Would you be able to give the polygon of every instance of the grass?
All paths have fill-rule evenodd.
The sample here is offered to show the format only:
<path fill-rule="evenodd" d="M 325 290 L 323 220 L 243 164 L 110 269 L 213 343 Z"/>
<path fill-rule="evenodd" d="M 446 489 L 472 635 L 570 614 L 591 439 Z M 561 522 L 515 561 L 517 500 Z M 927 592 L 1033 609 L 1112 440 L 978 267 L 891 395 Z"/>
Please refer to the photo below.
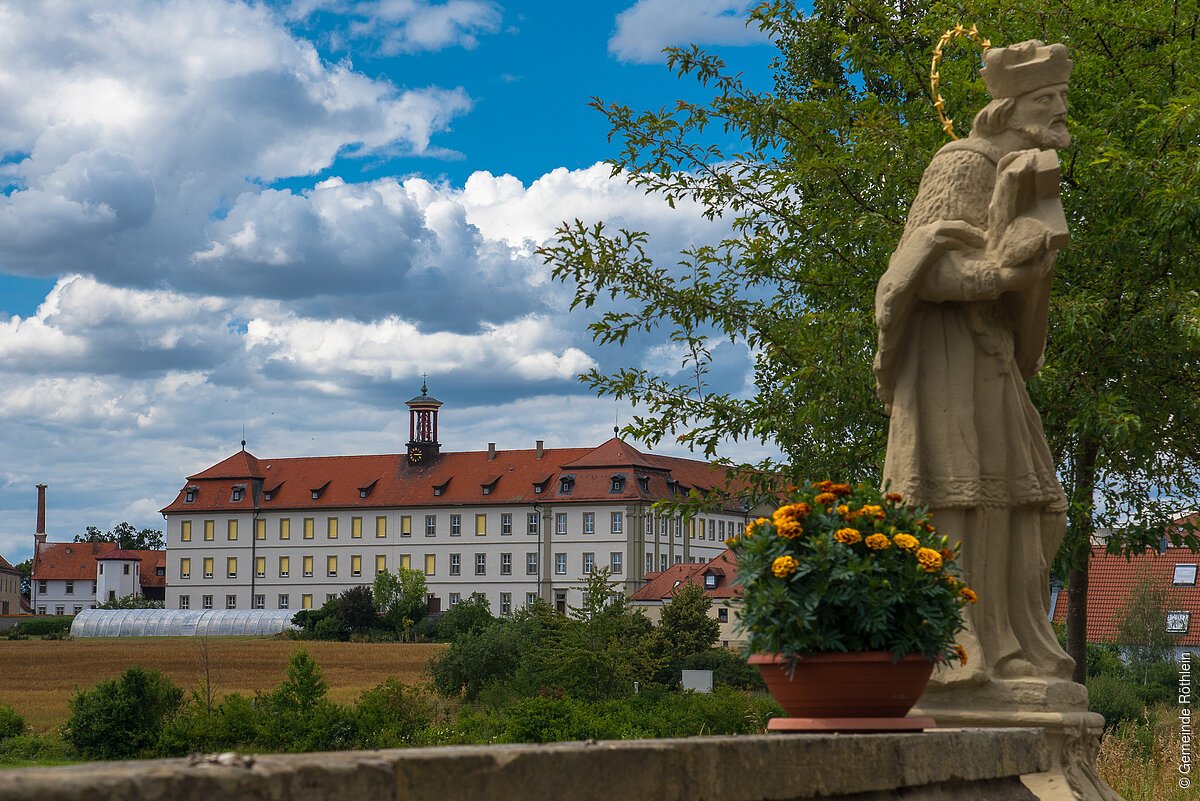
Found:
<path fill-rule="evenodd" d="M 1183 744 L 1178 708 L 1165 705 L 1147 709 L 1141 721 L 1123 721 L 1104 735 L 1097 760 L 1097 768 L 1101 777 L 1127 801 L 1189 801 L 1195 798 L 1196 788 L 1185 789 L 1178 786 L 1181 775 L 1178 771 Z M 1187 778 L 1200 780 L 1200 776 L 1193 770 Z"/>
<path fill-rule="evenodd" d="M 89 689 L 101 680 L 116 677 L 132 664 L 160 671 L 186 691 L 196 688 L 204 677 L 205 647 L 215 694 L 220 695 L 236 692 L 247 694 L 272 689 L 284 679 L 288 659 L 298 648 L 305 648 L 322 669 L 331 700 L 342 704 L 356 700 L 360 693 L 393 676 L 406 683 L 425 682 L 424 669 L 429 659 L 447 647 L 436 644 L 349 643 L 258 638 L 154 638 L 137 638 L 0 641 L 0 663 L 5 677 L 0 684 L 0 703 L 9 704 L 25 717 L 31 732 L 45 734 L 55 732 L 69 716 L 69 701 L 77 687 Z"/>

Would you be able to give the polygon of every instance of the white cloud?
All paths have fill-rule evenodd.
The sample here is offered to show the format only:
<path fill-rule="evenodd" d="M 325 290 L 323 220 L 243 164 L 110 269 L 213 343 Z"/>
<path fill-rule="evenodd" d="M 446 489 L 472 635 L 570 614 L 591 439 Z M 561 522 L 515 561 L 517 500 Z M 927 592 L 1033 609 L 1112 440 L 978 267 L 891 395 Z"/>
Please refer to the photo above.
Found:
<path fill-rule="evenodd" d="M 446 0 L 439 2 L 424 0 L 373 0 L 369 2 L 351 2 L 347 0 L 296 0 L 288 6 L 287 14 L 291 19 L 304 20 L 319 11 L 329 11 L 346 17 L 348 21 L 345 31 L 335 31 L 336 39 L 365 39 L 374 42 L 376 48 L 382 55 L 408 54 L 440 50 L 450 47 L 473 49 L 478 45 L 478 35 L 494 33 L 499 30 L 502 16 L 500 7 L 490 0 Z"/>
<path fill-rule="evenodd" d="M 635 5 L 617 15 L 615 30 L 608 42 L 608 52 L 620 60 L 643 63 L 661 62 L 666 60 L 661 51 L 668 46 L 685 46 L 692 43 L 703 45 L 750 45 L 767 43 L 767 37 L 754 25 L 747 26 L 748 10 L 758 3 L 747 0 L 690 0 L 684 3 L 677 0 L 638 0 Z"/>

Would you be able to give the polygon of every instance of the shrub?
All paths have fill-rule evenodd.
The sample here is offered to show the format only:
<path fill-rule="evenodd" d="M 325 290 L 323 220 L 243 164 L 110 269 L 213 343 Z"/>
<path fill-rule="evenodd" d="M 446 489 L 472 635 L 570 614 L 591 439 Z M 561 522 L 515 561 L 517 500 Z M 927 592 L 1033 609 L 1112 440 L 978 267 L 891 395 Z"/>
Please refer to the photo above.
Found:
<path fill-rule="evenodd" d="M 455 642 L 461 637 L 471 633 L 487 629 L 495 618 L 491 614 L 490 605 L 486 597 L 480 593 L 473 593 L 469 598 L 452 607 L 436 620 L 436 634 L 438 641 Z"/>
<path fill-rule="evenodd" d="M 377 687 L 363 692 L 353 711 L 353 718 L 356 730 L 356 748 L 393 748 L 412 743 L 417 733 L 433 723 L 435 707 L 427 692 L 418 688 L 406 685 L 394 678 L 389 678 Z"/>
<path fill-rule="evenodd" d="M 10 738 L 22 735 L 26 732 L 26 720 L 12 707 L 4 704 L 0 704 L 0 742 Z"/>
<path fill-rule="evenodd" d="M 733 651 L 723 648 L 712 648 L 706 651 L 695 654 L 679 663 L 679 670 L 713 670 L 714 687 L 722 685 L 735 689 L 757 692 L 766 692 L 766 688 L 761 678 L 760 670 L 750 665 L 744 657 Z"/>
<path fill-rule="evenodd" d="M 351 746 L 354 738 L 353 722 L 346 711 L 326 699 L 327 685 L 323 678 L 319 667 L 303 649 L 294 654 L 289 662 L 286 679 L 272 691 L 256 698 L 258 741 L 266 748 L 272 750 L 302 752 L 332 750 Z"/>
<path fill-rule="evenodd" d="M 49 616 L 24 620 L 18 624 L 17 629 L 22 635 L 31 636 L 43 636 L 51 634 L 64 634 L 69 633 L 73 618 L 66 616 Z"/>
<path fill-rule="evenodd" d="M 256 710 L 251 699 L 236 693 L 227 696 L 217 705 L 210 709 L 194 696 L 193 701 L 165 724 L 158 747 L 159 753 L 165 756 L 181 756 L 194 751 L 210 752 L 237 749 L 254 749 L 259 741 Z"/>
<path fill-rule="evenodd" d="M 1089 710 L 1104 715 L 1107 729 L 1124 720 L 1138 720 L 1143 713 L 1144 704 L 1136 686 L 1119 677 L 1107 673 L 1088 678 L 1086 683 L 1089 699 Z"/>
<path fill-rule="evenodd" d="M 70 702 L 71 713 L 64 728 L 64 738 L 82 754 L 93 759 L 113 759 L 132 758 L 148 753 L 157 746 L 165 722 L 181 707 L 183 691 L 157 671 L 131 666 L 119 678 L 102 681 L 91 691 L 78 690 Z"/>
<path fill-rule="evenodd" d="M 349 633 L 364 633 L 375 627 L 377 623 L 376 610 L 373 600 L 371 588 L 364 585 L 360 585 L 348 589 L 340 594 L 335 614 L 344 629 Z"/>
<path fill-rule="evenodd" d="M 0 740 L 0 765 L 18 765 L 27 764 L 44 765 L 68 762 L 78 758 L 69 744 L 59 737 L 33 734 L 24 734 Z"/>

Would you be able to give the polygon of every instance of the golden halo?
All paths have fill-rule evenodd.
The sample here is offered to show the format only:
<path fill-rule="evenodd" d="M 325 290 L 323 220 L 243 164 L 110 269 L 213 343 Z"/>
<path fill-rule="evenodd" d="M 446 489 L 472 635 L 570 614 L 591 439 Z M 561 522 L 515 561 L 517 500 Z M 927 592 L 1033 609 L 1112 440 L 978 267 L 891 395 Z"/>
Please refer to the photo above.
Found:
<path fill-rule="evenodd" d="M 947 30 L 940 38 L 933 51 L 933 55 L 930 71 L 930 84 L 934 101 L 934 107 L 944 130 L 951 139 L 958 140 L 953 128 L 953 120 L 945 116 L 944 110 L 945 102 L 939 90 L 940 82 L 939 66 L 943 58 L 943 48 L 956 38 L 964 36 L 976 43 L 980 47 L 982 52 L 986 52 L 991 46 L 990 40 L 982 38 L 974 24 L 968 30 L 961 23 L 952 28 Z"/>

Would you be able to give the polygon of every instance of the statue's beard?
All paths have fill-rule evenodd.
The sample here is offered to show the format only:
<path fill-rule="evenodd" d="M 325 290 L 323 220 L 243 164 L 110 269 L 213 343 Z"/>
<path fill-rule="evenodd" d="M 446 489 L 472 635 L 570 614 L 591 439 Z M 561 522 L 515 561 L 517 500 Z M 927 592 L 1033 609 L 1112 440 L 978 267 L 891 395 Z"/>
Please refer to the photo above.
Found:
<path fill-rule="evenodd" d="M 1053 127 L 1041 125 L 1031 125 L 1023 126 L 1020 130 L 1029 136 L 1037 147 L 1049 149 L 1064 149 L 1070 146 L 1071 140 L 1070 134 L 1066 131 L 1065 126 L 1060 123 Z"/>

